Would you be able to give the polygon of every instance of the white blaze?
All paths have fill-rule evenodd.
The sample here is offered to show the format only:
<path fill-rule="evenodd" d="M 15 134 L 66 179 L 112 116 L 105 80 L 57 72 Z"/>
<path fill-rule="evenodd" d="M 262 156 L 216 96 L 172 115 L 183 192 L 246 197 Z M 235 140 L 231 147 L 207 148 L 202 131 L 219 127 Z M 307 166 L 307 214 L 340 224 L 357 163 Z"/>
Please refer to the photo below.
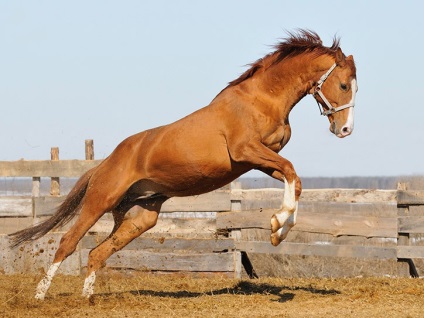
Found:
<path fill-rule="evenodd" d="M 354 107 L 350 107 L 348 117 L 344 127 L 348 127 L 350 130 L 350 132 L 352 132 L 354 127 Z M 356 79 L 353 79 L 351 83 L 352 98 L 348 104 L 355 105 L 355 100 L 357 89 Z"/>

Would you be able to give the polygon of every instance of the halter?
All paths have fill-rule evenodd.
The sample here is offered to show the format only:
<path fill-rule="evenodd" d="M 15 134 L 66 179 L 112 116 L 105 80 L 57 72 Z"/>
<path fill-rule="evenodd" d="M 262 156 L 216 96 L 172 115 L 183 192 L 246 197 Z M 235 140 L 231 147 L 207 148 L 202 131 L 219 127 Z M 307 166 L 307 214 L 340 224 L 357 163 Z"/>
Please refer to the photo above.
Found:
<path fill-rule="evenodd" d="M 352 98 L 350 102 L 346 104 L 337 107 L 333 107 L 331 104 L 324 95 L 321 89 L 322 86 L 325 81 L 338 64 L 334 63 L 327 72 L 323 75 L 321 77 L 317 84 L 313 93 L 314 97 L 317 93 L 319 95 L 325 104 L 329 109 L 327 110 L 322 109 L 318 101 L 317 101 L 319 109 L 320 109 L 321 115 L 328 116 L 345 109 L 347 108 L 354 107 L 355 105 L 355 101 L 356 87 L 352 86 L 351 91 L 352 89 Z"/>

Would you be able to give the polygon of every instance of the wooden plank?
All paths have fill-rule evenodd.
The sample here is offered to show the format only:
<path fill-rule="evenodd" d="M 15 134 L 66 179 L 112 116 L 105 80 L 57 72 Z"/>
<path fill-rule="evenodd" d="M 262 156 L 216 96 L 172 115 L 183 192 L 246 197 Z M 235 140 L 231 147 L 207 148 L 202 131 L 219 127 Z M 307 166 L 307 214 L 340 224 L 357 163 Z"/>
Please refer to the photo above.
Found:
<path fill-rule="evenodd" d="M 0 272 L 7 274 L 24 274 L 34 273 L 39 274 L 47 271 L 52 262 L 59 240 L 60 242 L 61 235 L 57 233 L 49 233 L 36 241 L 25 244 L 17 248 L 11 249 L 9 243 L 9 238 L 6 236 L 0 235 Z M 80 261 L 79 250 L 69 256 L 59 269 L 58 273 L 69 275 L 80 275 Z"/>
<path fill-rule="evenodd" d="M 300 200 L 303 202 L 308 201 L 317 202 L 321 201 L 326 202 L 365 203 L 365 202 L 372 203 L 380 202 L 383 203 L 396 203 L 396 190 L 388 190 L 366 189 L 340 189 L 330 188 L 328 189 L 304 189 L 301 196 Z"/>
<path fill-rule="evenodd" d="M 222 211 L 227 211 L 231 208 L 231 203 L 229 199 L 229 195 L 228 191 L 216 191 L 197 196 L 183 197 L 178 197 L 172 198 L 165 202 L 160 213 L 167 213 L 179 211 L 184 212 L 199 212 Z M 47 196 L 43 197 L 34 198 L 34 205 L 35 215 L 40 216 L 45 216 L 52 215 L 60 204 L 62 203 L 66 196 L 58 196 L 56 197 Z"/>
<path fill-rule="evenodd" d="M 383 218 L 356 216 L 341 216 L 343 215 L 333 216 L 328 215 L 320 216 L 314 214 L 304 214 L 298 217 L 298 222 L 292 230 L 297 231 L 315 233 L 323 233 L 330 234 L 334 236 L 349 235 L 368 237 L 376 237 L 397 238 L 397 218 Z"/>
<path fill-rule="evenodd" d="M 0 217 L 0 235 L 3 234 L 9 234 L 28 227 L 32 226 L 34 222 L 34 218 L 32 216 L 30 217 Z"/>
<path fill-rule="evenodd" d="M 419 234 L 424 233 L 424 216 L 400 216 L 398 219 L 398 224 L 399 228 L 398 229 L 399 233 L 410 233 Z"/>
<path fill-rule="evenodd" d="M 20 160 L 18 161 L 0 161 L 0 176 L 5 177 L 78 177 L 88 170 L 98 165 L 102 160 L 65 160 L 53 161 L 49 160 L 41 161 L 34 161 Z"/>
<path fill-rule="evenodd" d="M 189 253 L 185 254 L 169 253 L 162 253 L 134 250 L 124 250 L 114 253 L 107 261 L 106 266 L 110 268 L 119 268 L 123 269 L 128 268 L 144 270 L 167 271 L 179 271 L 202 272 L 233 272 L 235 268 L 234 252 L 226 253 L 205 253 L 199 254 Z M 88 256 L 89 250 L 81 250 L 81 264 L 86 265 L 88 260 Z"/>
<path fill-rule="evenodd" d="M 218 252 L 235 249 L 234 239 L 195 239 L 173 238 L 167 238 L 163 237 L 151 238 L 140 237 L 128 244 L 125 248 L 125 250 L 140 250 L 153 249 L 163 251 L 170 251 L 185 250 L 194 252 Z M 106 236 L 94 235 L 83 237 L 81 244 L 81 248 L 91 249 L 95 247 L 104 240 Z"/>
<path fill-rule="evenodd" d="M 331 202 L 348 203 L 388 203 L 388 202 L 396 204 L 396 190 L 385 190 L 363 189 L 332 189 L 304 189 L 300 198 L 300 202 L 320 202 L 327 203 Z M 245 209 L 261 208 L 278 208 L 281 204 L 283 199 L 284 189 L 280 188 L 263 188 L 261 189 L 237 189 L 232 191 L 232 200 L 238 200 L 252 202 L 253 206 L 249 206 L 251 203 L 245 204 Z M 253 203 L 254 202 L 261 202 L 262 206 L 256 206 L 260 203 Z M 273 206 L 268 203 L 271 201 Z"/>
<path fill-rule="evenodd" d="M 424 192 L 423 190 L 419 191 L 409 190 L 398 190 L 397 193 L 397 204 L 401 206 L 410 205 L 424 205 Z"/>
<path fill-rule="evenodd" d="M 333 257 L 349 257 L 356 258 L 379 259 L 396 259 L 396 247 L 381 247 L 342 245 L 321 245 L 315 244 L 293 243 L 283 242 L 277 247 L 272 246 L 271 243 L 265 242 L 260 242 L 238 241 L 235 246 L 240 250 L 249 253 L 275 254 L 294 255 L 316 256 Z"/>
<path fill-rule="evenodd" d="M 50 216 L 54 214 L 61 203 L 65 200 L 66 196 L 44 196 L 40 197 L 37 197 L 33 198 L 34 204 L 34 215 L 37 217 L 46 216 Z"/>
<path fill-rule="evenodd" d="M 19 196 L 11 196 L 9 197 L 0 197 L 0 217 L 27 217 L 33 215 L 32 208 L 32 201 L 31 197 Z"/>
<path fill-rule="evenodd" d="M 189 212 L 228 211 L 231 209 L 230 195 L 229 191 L 215 191 L 200 195 L 187 197 L 175 197 L 171 198 L 163 204 L 161 212 L 175 212 L 180 211 Z"/>
<path fill-rule="evenodd" d="M 398 246 L 397 249 L 397 257 L 400 258 L 412 259 L 417 258 L 424 258 L 424 246 Z"/>
<path fill-rule="evenodd" d="M 408 211 L 407 215 L 410 216 L 424 216 L 424 205 L 416 205 L 414 206 L 408 206 Z"/>
<path fill-rule="evenodd" d="M 217 214 L 217 219 L 216 223 L 217 229 L 234 229 L 251 228 L 255 228 L 270 229 L 270 220 L 273 214 L 275 214 L 277 211 L 273 209 L 261 209 L 259 210 L 241 211 L 229 212 L 225 212 Z"/>
<path fill-rule="evenodd" d="M 291 230 L 294 231 L 320 233 L 327 233 L 335 236 L 346 235 L 356 235 L 368 237 L 384 237 L 397 238 L 397 218 L 383 218 L 345 215 L 336 215 L 312 213 L 304 211 L 298 214 L 297 225 Z M 276 210 L 263 210 L 261 211 L 227 212 L 217 214 L 217 229 L 238 229 L 255 228 L 270 229 L 270 219 Z"/>
<path fill-rule="evenodd" d="M 379 202 L 374 203 L 366 202 L 357 203 L 347 202 L 299 202 L 299 213 L 300 215 L 303 211 L 308 212 L 312 212 L 321 214 L 326 215 L 326 214 L 337 215 L 343 214 L 343 215 L 366 216 L 391 217 L 397 217 L 397 206 L 395 202 L 387 202 L 383 203 Z"/>

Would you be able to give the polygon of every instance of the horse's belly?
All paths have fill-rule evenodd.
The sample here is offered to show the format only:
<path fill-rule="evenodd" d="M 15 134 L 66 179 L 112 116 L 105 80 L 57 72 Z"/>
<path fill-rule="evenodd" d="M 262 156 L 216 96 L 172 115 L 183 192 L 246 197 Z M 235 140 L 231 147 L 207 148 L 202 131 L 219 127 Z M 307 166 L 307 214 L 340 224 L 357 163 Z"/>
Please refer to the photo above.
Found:
<path fill-rule="evenodd" d="M 185 154 L 181 155 L 176 152 L 168 158 L 163 157 L 150 166 L 148 170 L 148 179 L 163 186 L 163 194 L 169 196 L 182 196 L 195 195 L 211 191 L 219 188 L 227 184 L 246 172 L 246 169 L 242 169 L 231 161 L 227 150 L 223 151 L 216 150 L 214 153 L 200 155 L 199 153 L 190 155 Z"/>

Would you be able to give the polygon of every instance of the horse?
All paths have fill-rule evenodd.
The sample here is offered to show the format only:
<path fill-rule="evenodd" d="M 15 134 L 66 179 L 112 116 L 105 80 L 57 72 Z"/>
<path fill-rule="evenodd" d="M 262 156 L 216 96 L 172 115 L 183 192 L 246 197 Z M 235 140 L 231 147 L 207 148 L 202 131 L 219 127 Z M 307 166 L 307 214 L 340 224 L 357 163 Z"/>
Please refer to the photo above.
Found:
<path fill-rule="evenodd" d="M 236 79 L 230 82 L 208 105 L 173 123 L 144 131 L 126 138 L 99 165 L 83 174 L 52 217 L 32 227 L 10 234 L 11 247 L 40 238 L 51 230 L 64 225 L 79 214 L 75 222 L 61 239 L 52 263 L 37 287 L 35 299 L 44 299 L 55 273 L 63 261 L 74 252 L 79 241 L 99 218 L 108 211 L 112 212 L 114 223 L 112 233 L 89 253 L 86 275 L 82 295 L 89 298 L 94 292 L 96 273 L 113 253 L 123 248 L 131 241 L 156 225 L 162 204 L 171 197 L 199 195 L 222 187 L 250 170 L 255 169 L 283 182 L 285 189 L 281 209 L 271 217 L 271 242 L 275 247 L 285 239 L 290 229 L 295 225 L 299 199 L 302 189 L 301 182 L 291 162 L 277 153 L 289 142 L 291 135 L 289 115 L 294 106 L 306 95 L 312 95 L 318 103 L 321 114 L 328 118 L 331 132 L 340 139 L 352 134 L 354 113 L 355 97 L 357 90 L 356 67 L 352 56 L 345 56 L 340 47 L 340 38 L 334 37 L 331 47 L 326 47 L 316 32 L 302 29 L 287 33 L 287 37 L 274 46 L 274 51 L 252 63 L 249 68 Z"/>

